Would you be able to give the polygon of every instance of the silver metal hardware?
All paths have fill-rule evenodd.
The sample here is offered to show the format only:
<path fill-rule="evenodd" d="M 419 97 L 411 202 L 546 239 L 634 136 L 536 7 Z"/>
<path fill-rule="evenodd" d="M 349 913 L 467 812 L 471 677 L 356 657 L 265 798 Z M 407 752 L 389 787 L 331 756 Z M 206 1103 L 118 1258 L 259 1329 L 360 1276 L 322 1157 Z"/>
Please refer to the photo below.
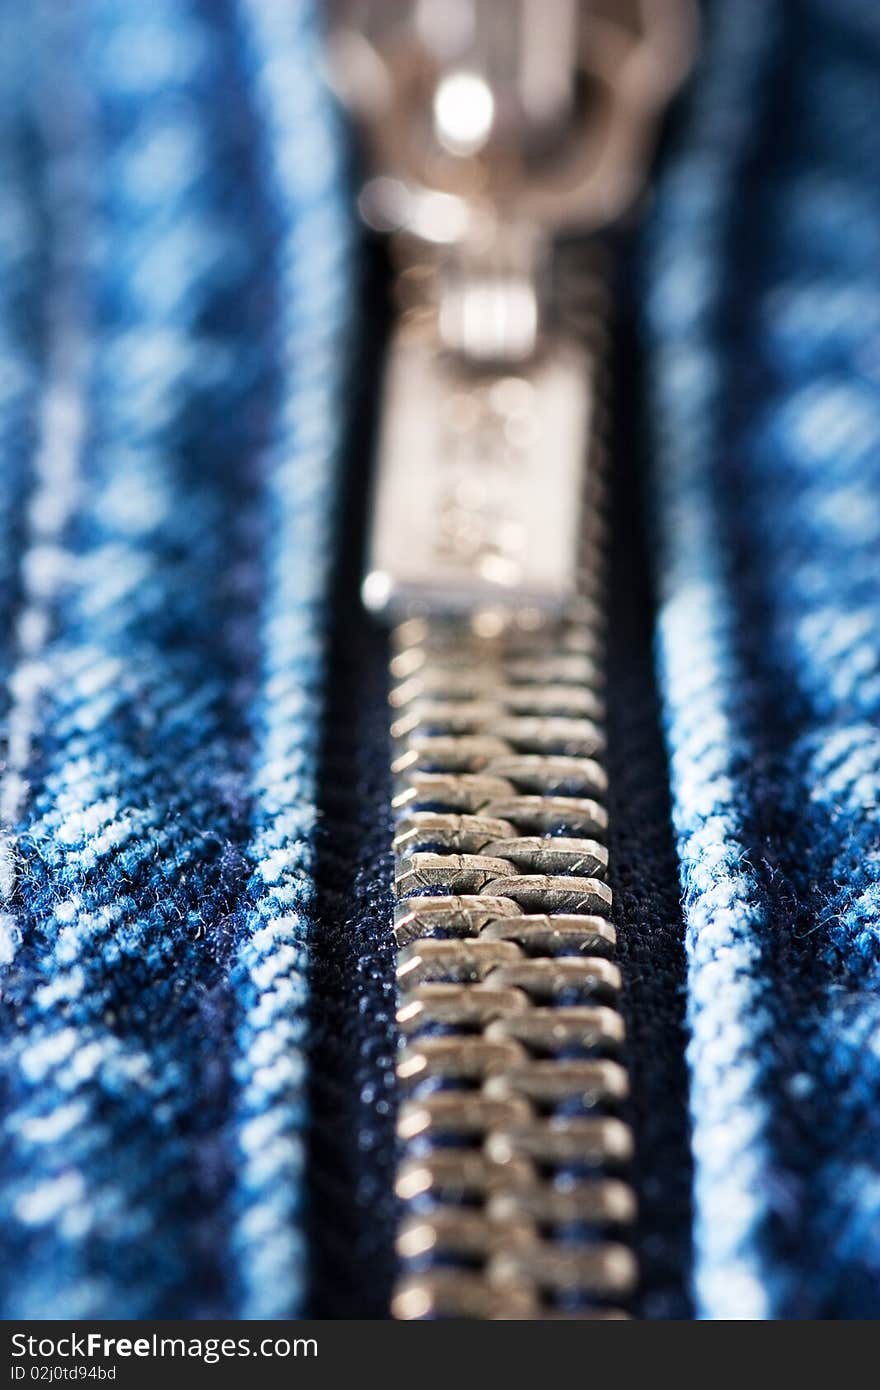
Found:
<path fill-rule="evenodd" d="M 553 297 L 553 239 L 564 229 L 597 230 L 620 217 L 640 191 L 659 110 L 681 78 L 693 48 L 696 10 L 691 0 L 415 0 L 401 5 L 339 0 L 331 6 L 330 71 L 339 92 L 363 123 L 368 171 L 359 206 L 370 226 L 395 233 L 405 311 L 389 350 L 364 600 L 367 606 L 396 620 L 413 611 L 474 613 L 484 608 L 564 613 L 578 595 L 578 519 L 594 429 L 595 371 L 583 341 L 566 328 Z"/>
<path fill-rule="evenodd" d="M 595 612 L 592 624 L 565 622 L 525 635 L 513 627 L 489 639 L 469 632 L 461 622 L 408 621 L 395 630 L 393 666 L 404 681 L 392 691 L 398 776 L 396 858 L 399 1023 L 404 1042 L 397 1065 L 403 1096 L 397 1129 L 404 1150 L 397 1191 L 405 1209 L 397 1244 L 404 1271 L 392 1308 L 397 1317 L 617 1317 L 636 1280 L 634 1259 L 622 1240 L 636 1210 L 632 1191 L 621 1178 L 631 1155 L 633 1139 L 618 1113 L 627 1096 L 627 1074 L 619 1059 L 625 1033 L 616 1004 L 622 981 L 613 954 L 603 808 L 581 790 L 604 796 L 604 774 L 593 756 L 602 746 L 599 703 L 568 698 L 585 674 L 581 656 L 567 669 L 564 654 L 585 647 L 601 658 L 601 621 Z M 481 671 L 470 700 L 461 691 L 460 673 Z M 554 714 L 543 714 L 541 693 L 550 688 Z M 567 782 L 566 792 L 534 792 L 536 783 L 554 788 Z M 553 687 L 542 684 L 546 667 L 555 668 Z M 493 703 L 487 708 L 483 686 L 492 687 Z"/>
<path fill-rule="evenodd" d="M 531 225 L 551 235 L 569 227 L 588 231 L 611 222 L 627 208 L 641 187 L 659 113 L 688 68 L 695 43 L 697 7 L 689 0 L 421 0 L 391 5 L 382 0 L 331 0 L 330 76 L 343 100 L 359 117 L 367 144 L 368 177 L 359 205 L 369 224 L 383 231 L 404 231 L 436 246 L 486 242 L 497 225 Z"/>
<path fill-rule="evenodd" d="M 363 591 L 367 607 L 401 617 L 414 610 L 466 613 L 507 603 L 555 612 L 578 593 L 583 475 L 591 428 L 590 368 L 586 352 L 576 344 L 559 342 L 526 372 L 483 376 L 462 372 L 453 358 L 440 357 L 430 335 L 401 330 L 392 343 L 388 359 L 368 569 Z"/>
<path fill-rule="evenodd" d="M 554 251 L 560 232 L 603 229 L 631 207 L 642 188 L 658 112 L 689 66 L 697 6 L 686 0 L 331 0 L 330 67 L 337 90 L 361 121 L 367 176 L 358 204 L 370 227 L 392 233 L 401 313 L 388 353 L 364 600 L 393 621 L 392 714 L 401 1090 L 398 1251 L 404 1270 L 391 1308 L 395 1317 L 618 1318 L 636 1282 L 635 1260 L 625 1242 L 636 1204 L 625 1176 L 635 1141 L 619 1112 L 628 1092 L 607 864 L 603 716 L 603 370 L 607 281 L 599 248 L 591 244 L 572 270 Z"/>

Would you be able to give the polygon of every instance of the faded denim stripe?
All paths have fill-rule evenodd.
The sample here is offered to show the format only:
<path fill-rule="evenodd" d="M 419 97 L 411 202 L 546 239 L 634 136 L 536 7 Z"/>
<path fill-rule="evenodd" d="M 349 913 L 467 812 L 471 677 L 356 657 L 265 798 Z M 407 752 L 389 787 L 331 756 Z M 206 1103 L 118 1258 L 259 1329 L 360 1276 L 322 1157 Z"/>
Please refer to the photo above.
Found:
<path fill-rule="evenodd" d="M 342 317 L 344 223 L 335 159 L 313 159 L 330 126 L 313 63 L 294 64 L 295 101 L 267 100 L 266 50 L 244 63 L 238 23 L 267 24 L 282 8 L 234 21 L 226 5 L 98 0 L 77 9 L 79 33 L 55 39 L 55 62 L 39 68 L 44 103 L 65 83 L 73 104 L 90 91 L 83 185 L 89 204 L 76 282 L 88 308 L 85 408 L 76 509 L 61 518 L 65 563 L 52 569 L 54 626 L 45 635 L 43 669 L 15 838 L 15 911 L 22 941 L 6 979 L 0 1046 L 3 1110 L 0 1144 L 4 1252 L 0 1281 L 5 1316 L 202 1316 L 243 1311 L 255 1271 L 270 1269 L 276 1306 L 295 1309 L 301 1290 L 298 1162 L 275 1163 L 272 1224 L 265 1221 L 266 1175 L 248 1142 L 265 1116 L 261 1161 L 270 1163 L 280 1144 L 297 1153 L 303 1116 L 287 1085 L 300 1066 L 302 963 L 281 948 L 265 950 L 256 919 L 273 931 L 279 918 L 279 858 L 294 844 L 288 883 L 307 893 L 314 729 L 321 715 L 317 631 L 338 414 L 333 399 L 342 364 L 328 347 Z M 49 146 L 43 183 L 49 246 L 56 245 L 64 211 L 51 177 L 60 155 Z M 285 6 L 291 51 L 308 30 L 308 12 Z M 318 170 L 315 179 L 294 177 L 296 161 Z M 39 461 L 32 458 L 31 496 L 40 489 Z M 278 1044 L 289 1052 L 272 1082 Z M 48 6 L 49 28 L 69 8 Z"/>
<path fill-rule="evenodd" d="M 306 1282 L 303 1200 L 309 945 L 315 907 L 314 844 L 317 765 L 329 625 L 327 598 L 333 552 L 333 528 L 346 342 L 343 333 L 351 292 L 348 270 L 351 230 L 340 201 L 340 135 L 314 73 L 321 59 L 311 12 L 281 0 L 240 0 L 241 23 L 259 118 L 267 133 L 264 176 L 279 225 L 277 351 L 282 393 L 263 453 L 268 521 L 265 592 L 261 610 L 260 690 L 255 706 L 254 828 L 250 851 L 253 869 L 235 967 L 240 1012 L 236 1038 L 236 1245 L 241 1316 L 271 1318 L 301 1314 Z"/>
<path fill-rule="evenodd" d="M 877 163 L 876 6 L 814 2 L 800 6 L 717 6 L 691 112 L 662 188 L 652 239 L 649 325 L 654 371 L 661 536 L 659 648 L 688 931 L 693 1139 L 696 1170 L 696 1295 L 704 1317 L 876 1316 L 880 1307 L 880 1173 L 876 1160 L 880 1069 L 876 1066 L 877 986 L 880 632 L 880 412 L 878 408 L 876 270 L 880 239 L 880 201 L 865 172 Z"/>

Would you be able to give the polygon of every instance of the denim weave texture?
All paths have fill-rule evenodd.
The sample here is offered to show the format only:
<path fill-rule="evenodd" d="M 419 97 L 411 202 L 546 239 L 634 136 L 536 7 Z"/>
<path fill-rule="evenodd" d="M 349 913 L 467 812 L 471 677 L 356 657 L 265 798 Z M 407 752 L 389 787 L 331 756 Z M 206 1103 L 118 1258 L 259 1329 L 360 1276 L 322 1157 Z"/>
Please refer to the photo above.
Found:
<path fill-rule="evenodd" d="M 5 1317 L 283 1316 L 301 1310 L 304 1284 L 302 1193 L 309 937 L 314 898 L 315 783 L 335 468 L 340 436 L 351 242 L 334 114 L 318 78 L 318 41 L 310 11 L 293 0 L 90 0 L 3 6 L 0 48 L 3 164 L 0 186 L 0 496 L 4 767 L 0 792 L 0 1105 L 0 1306 Z"/>
<path fill-rule="evenodd" d="M 321 81 L 316 15 L 306 0 L 0 0 L 0 1313 L 4 1318 L 382 1316 L 394 1273 L 394 987 L 390 928 L 386 642 L 357 605 L 360 537 L 384 313 L 381 292 L 363 294 L 354 244 L 346 137 Z M 880 12 L 871 0 L 740 0 L 711 6 L 692 90 L 676 120 L 640 247 L 640 365 L 617 372 L 620 468 L 614 473 L 608 697 L 613 869 L 633 1086 L 643 1316 L 756 1317 L 880 1316 L 880 184 Z M 648 491 L 630 426 L 645 375 Z M 644 528 L 652 535 L 656 606 L 644 564 Z"/>
<path fill-rule="evenodd" d="M 875 176 L 880 145 L 880 10 L 868 0 L 802 0 L 799 4 L 746 2 L 713 7 L 699 71 L 653 214 L 646 257 L 646 303 L 659 573 L 658 653 L 685 915 L 695 1219 L 694 1289 L 698 1316 L 711 1318 L 880 1316 L 880 368 L 880 187 Z"/>

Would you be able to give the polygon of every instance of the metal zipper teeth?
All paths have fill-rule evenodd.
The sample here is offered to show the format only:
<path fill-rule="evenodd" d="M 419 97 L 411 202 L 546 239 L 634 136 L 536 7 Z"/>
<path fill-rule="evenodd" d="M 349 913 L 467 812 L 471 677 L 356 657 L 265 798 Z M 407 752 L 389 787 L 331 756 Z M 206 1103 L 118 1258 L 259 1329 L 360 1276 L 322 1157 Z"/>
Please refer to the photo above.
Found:
<path fill-rule="evenodd" d="M 365 123 L 368 176 L 359 203 L 369 225 L 391 232 L 400 264 L 401 318 L 389 349 L 364 601 L 370 610 L 404 620 L 394 633 L 395 862 L 401 1051 L 399 1284 L 392 1309 L 397 1317 L 618 1317 L 637 1277 L 626 1235 L 636 1205 L 626 1179 L 633 1139 L 620 1114 L 627 1088 L 607 863 L 601 695 L 603 552 L 596 412 L 604 277 L 565 247 L 568 231 L 599 234 L 634 203 L 660 109 L 684 75 L 693 46 L 694 6 L 687 0 L 655 7 L 563 5 L 546 17 L 536 4 L 465 6 L 467 24 L 440 22 L 441 5 L 406 7 L 396 25 L 343 1 L 331 62 L 344 97 Z M 588 492 L 582 580 L 576 520 L 585 461 Z"/>
<path fill-rule="evenodd" d="M 607 879 L 607 825 L 602 692 L 602 553 L 596 483 L 590 503 L 584 598 L 575 615 L 548 628 L 480 637 L 466 622 L 413 619 L 394 630 L 392 663 L 396 917 L 401 1032 L 398 1196 L 403 1207 L 397 1247 L 403 1270 L 392 1305 L 396 1318 L 619 1318 L 638 1274 L 626 1234 L 635 1216 L 635 1198 L 626 1178 L 634 1141 L 620 1114 L 628 1091 L 611 900 Z"/>

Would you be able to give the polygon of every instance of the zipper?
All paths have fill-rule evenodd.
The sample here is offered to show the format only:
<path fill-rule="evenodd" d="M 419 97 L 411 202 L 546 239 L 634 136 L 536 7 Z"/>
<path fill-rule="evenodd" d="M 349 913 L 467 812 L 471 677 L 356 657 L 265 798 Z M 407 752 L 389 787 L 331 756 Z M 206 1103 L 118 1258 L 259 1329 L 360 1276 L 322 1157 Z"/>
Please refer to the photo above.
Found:
<path fill-rule="evenodd" d="M 397 1318 L 612 1318 L 625 1316 L 639 1273 L 630 1238 L 636 1205 L 628 1174 L 636 1138 L 622 1116 L 629 1089 L 608 867 L 604 741 L 605 395 L 608 268 L 602 233 L 631 208 L 640 190 L 657 116 L 689 64 L 696 24 L 689 0 L 652 7 L 612 0 L 596 7 L 565 0 L 419 2 L 405 7 L 336 4 L 329 40 L 333 84 L 361 121 L 368 173 L 358 201 L 367 224 L 392 236 L 400 311 L 388 352 L 363 599 L 392 628 L 391 708 L 399 1050 L 398 1280 L 391 1311 Z"/>

